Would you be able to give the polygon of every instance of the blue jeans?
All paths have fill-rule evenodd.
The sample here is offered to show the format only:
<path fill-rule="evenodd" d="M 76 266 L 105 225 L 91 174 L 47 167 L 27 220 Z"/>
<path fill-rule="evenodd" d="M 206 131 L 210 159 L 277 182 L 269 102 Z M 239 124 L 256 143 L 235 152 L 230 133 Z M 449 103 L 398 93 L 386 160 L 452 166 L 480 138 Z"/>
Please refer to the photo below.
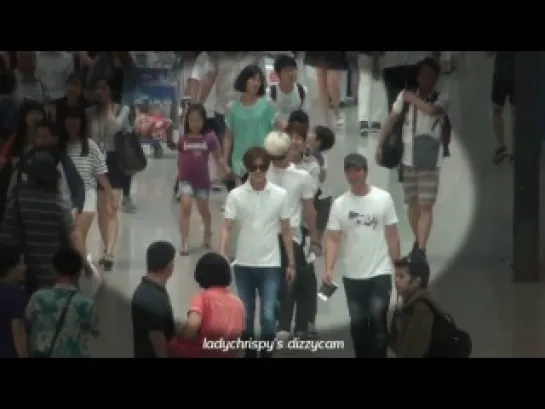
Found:
<path fill-rule="evenodd" d="M 343 278 L 350 321 L 351 334 L 354 346 L 356 358 L 387 358 L 387 353 L 388 339 L 387 316 L 392 285 L 392 279 L 390 275 L 382 275 L 367 279 L 355 279 Z"/>
<path fill-rule="evenodd" d="M 279 292 L 283 281 L 283 276 L 280 267 L 253 267 L 239 266 L 235 265 L 234 270 L 234 275 L 238 294 L 244 305 L 246 312 L 246 326 L 244 338 L 254 338 L 254 326 L 256 299 L 256 293 L 260 300 L 260 315 L 261 339 L 266 340 L 271 340 L 275 338 L 276 330 L 276 309 Z"/>

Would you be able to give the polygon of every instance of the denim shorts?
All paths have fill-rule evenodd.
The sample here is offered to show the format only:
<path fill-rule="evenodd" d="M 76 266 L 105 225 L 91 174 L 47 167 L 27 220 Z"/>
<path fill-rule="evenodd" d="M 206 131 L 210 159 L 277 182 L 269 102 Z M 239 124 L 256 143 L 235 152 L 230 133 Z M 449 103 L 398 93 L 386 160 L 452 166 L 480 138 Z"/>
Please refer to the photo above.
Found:
<path fill-rule="evenodd" d="M 207 199 L 209 196 L 210 190 L 208 189 L 198 188 L 194 188 L 192 184 L 190 182 L 186 181 L 180 181 L 179 184 L 179 192 L 181 195 L 185 195 L 192 196 L 198 199 Z"/>

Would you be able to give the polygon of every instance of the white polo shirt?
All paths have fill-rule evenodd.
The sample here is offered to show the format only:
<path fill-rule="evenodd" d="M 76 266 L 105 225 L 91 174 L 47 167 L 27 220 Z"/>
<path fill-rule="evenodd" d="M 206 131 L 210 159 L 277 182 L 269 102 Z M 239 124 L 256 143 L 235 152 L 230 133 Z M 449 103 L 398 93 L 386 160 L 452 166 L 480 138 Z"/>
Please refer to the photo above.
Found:
<path fill-rule="evenodd" d="M 284 189 L 287 193 L 287 205 L 290 224 L 293 234 L 293 240 L 299 244 L 302 244 L 302 234 L 301 230 L 302 218 L 302 200 L 307 199 L 313 199 L 316 191 L 314 183 L 309 173 L 304 170 L 298 169 L 292 163 L 285 169 L 276 168 L 271 164 L 267 174 L 267 180 L 272 183 Z"/>
<path fill-rule="evenodd" d="M 312 180 L 314 184 L 314 193 L 315 195 L 321 185 L 320 178 L 320 174 L 321 170 L 319 165 L 313 155 L 303 155 L 302 160 L 298 163 L 294 163 L 294 166 L 298 169 L 306 171 L 310 175 Z"/>
<path fill-rule="evenodd" d="M 327 228 L 331 231 L 338 231 L 342 233 L 336 268 L 344 277 L 352 279 L 369 279 L 381 275 L 392 274 L 393 268 L 385 236 L 384 227 L 397 224 L 398 220 L 393 201 L 390 194 L 385 190 L 372 186 L 369 193 L 364 196 L 356 196 L 349 190 L 334 200 L 330 213 Z"/>
<path fill-rule="evenodd" d="M 420 110 L 417 110 L 416 136 L 426 134 L 431 135 L 440 140 L 442 127 L 445 120 L 445 116 L 439 117 L 429 115 Z M 403 124 L 402 131 L 402 138 L 404 146 L 402 163 L 407 166 L 413 166 L 413 118 L 415 106 L 410 105 Z M 403 90 L 398 96 L 392 107 L 392 111 L 400 115 L 403 108 Z M 444 93 L 439 93 L 438 99 L 433 104 L 443 107 L 447 111 L 449 104 L 448 96 Z M 441 166 L 443 157 L 443 147 L 441 143 L 437 165 L 438 169 Z"/>
<path fill-rule="evenodd" d="M 267 182 L 264 189 L 260 191 L 254 190 L 248 182 L 234 189 L 228 194 L 225 205 L 224 218 L 235 221 L 239 224 L 240 230 L 236 247 L 236 255 L 237 265 L 248 267 L 280 267 L 281 263 L 278 236 L 280 232 L 280 221 L 289 219 L 290 215 L 286 191 L 273 183 Z"/>

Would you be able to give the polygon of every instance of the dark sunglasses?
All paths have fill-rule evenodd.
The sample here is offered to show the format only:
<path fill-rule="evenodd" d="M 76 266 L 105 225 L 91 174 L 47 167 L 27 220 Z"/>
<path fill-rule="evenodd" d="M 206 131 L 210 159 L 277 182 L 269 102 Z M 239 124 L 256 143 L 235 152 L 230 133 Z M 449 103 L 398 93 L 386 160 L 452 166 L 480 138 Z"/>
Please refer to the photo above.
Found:
<path fill-rule="evenodd" d="M 264 164 L 252 164 L 248 169 L 249 172 L 254 172 L 258 170 L 262 172 L 266 172 L 268 170 L 268 166 Z"/>

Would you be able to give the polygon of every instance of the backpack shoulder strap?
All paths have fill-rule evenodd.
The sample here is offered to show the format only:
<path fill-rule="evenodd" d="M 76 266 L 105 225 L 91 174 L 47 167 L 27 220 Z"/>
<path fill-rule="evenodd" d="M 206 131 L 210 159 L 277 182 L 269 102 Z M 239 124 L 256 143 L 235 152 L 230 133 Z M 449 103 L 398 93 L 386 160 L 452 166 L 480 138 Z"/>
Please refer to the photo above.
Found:
<path fill-rule="evenodd" d="M 55 332 L 50 345 L 48 348 L 46 355 L 47 358 L 50 358 L 53 352 L 55 345 L 66 320 L 67 313 L 73 298 L 78 293 L 75 291 L 70 294 L 65 304 L 58 320 L 56 326 Z"/>
<path fill-rule="evenodd" d="M 434 318 L 441 317 L 447 321 L 453 326 L 451 327 L 457 328 L 457 327 L 452 316 L 439 310 L 438 309 L 436 305 L 427 298 L 420 298 L 415 301 L 415 302 L 419 302 L 424 304 L 428 306 L 428 307 L 432 312 L 434 316 Z"/>
<path fill-rule="evenodd" d="M 269 94 L 272 101 L 276 102 L 277 98 L 277 89 L 276 85 L 272 84 L 274 85 L 270 85 L 269 90 Z"/>
<path fill-rule="evenodd" d="M 305 99 L 306 95 L 304 87 L 300 83 L 296 83 L 299 95 L 301 102 L 301 107 L 303 106 Z"/>

